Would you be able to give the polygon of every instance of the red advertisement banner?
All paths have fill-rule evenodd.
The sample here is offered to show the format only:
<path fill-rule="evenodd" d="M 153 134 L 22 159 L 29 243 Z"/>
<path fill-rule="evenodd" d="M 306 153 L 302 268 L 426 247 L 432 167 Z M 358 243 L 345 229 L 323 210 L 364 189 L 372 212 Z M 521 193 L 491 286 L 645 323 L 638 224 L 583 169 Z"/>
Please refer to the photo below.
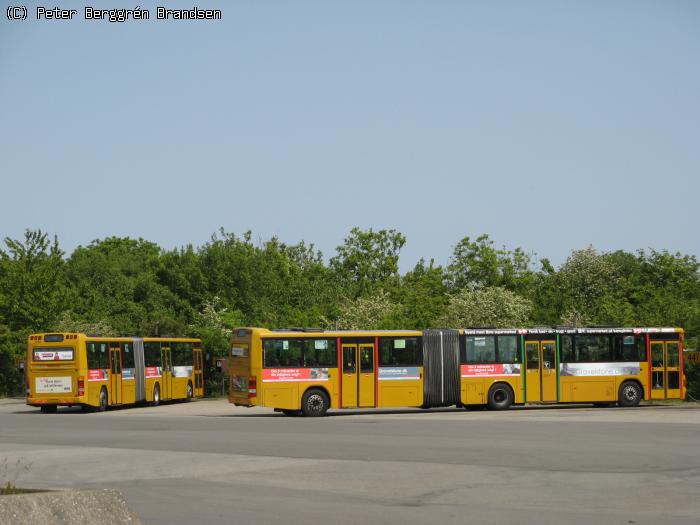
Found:
<path fill-rule="evenodd" d="M 263 369 L 263 382 L 303 381 L 328 381 L 328 368 L 285 368 L 283 369 Z"/>
<path fill-rule="evenodd" d="M 520 364 L 463 364 L 461 367 L 461 377 L 476 377 L 499 376 L 516 376 L 521 374 L 521 368 Z"/>
<path fill-rule="evenodd" d="M 108 369 L 88 369 L 88 381 L 104 381 L 108 379 Z"/>
<path fill-rule="evenodd" d="M 161 376 L 161 368 L 159 367 L 146 367 L 145 370 L 145 376 L 146 378 L 159 377 Z"/>

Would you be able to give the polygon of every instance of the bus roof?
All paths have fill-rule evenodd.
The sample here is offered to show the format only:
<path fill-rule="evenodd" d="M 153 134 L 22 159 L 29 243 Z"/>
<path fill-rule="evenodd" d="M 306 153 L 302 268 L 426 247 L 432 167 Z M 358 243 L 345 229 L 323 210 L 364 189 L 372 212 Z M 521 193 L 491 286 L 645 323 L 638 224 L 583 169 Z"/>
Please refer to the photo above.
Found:
<path fill-rule="evenodd" d="M 301 338 L 336 337 L 368 337 L 391 336 L 398 336 L 417 337 L 422 335 L 422 332 L 417 330 L 334 330 L 312 329 L 270 329 L 255 327 L 246 327 L 233 329 L 233 337 L 246 337 L 256 332 L 260 337 L 278 337 Z"/>
<path fill-rule="evenodd" d="M 518 329 L 514 328 L 499 329 L 493 328 L 469 328 L 460 330 L 460 332 L 466 335 L 511 335 L 515 334 L 519 335 L 558 334 L 631 334 L 684 333 L 683 328 L 665 327 L 650 327 L 644 328 L 636 327 L 593 327 L 583 328 L 561 327 L 537 327 L 533 328 L 522 328 Z"/>

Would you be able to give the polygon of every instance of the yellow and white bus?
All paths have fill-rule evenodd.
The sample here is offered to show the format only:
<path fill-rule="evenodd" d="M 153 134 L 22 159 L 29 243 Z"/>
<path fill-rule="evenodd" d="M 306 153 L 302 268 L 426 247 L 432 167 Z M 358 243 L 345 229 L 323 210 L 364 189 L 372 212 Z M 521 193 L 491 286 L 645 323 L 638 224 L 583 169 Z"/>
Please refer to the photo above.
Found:
<path fill-rule="evenodd" d="M 485 405 L 492 409 L 505 409 L 514 404 L 549 403 L 586 403 L 634 406 L 643 400 L 684 399 L 683 370 L 680 358 L 684 331 L 675 328 L 489 329 L 402 331 L 325 331 L 318 329 L 285 329 L 241 328 L 234 330 L 228 368 L 230 379 L 229 402 L 239 406 L 265 406 L 293 415 L 323 416 L 329 408 L 358 408 L 470 406 Z"/>
<path fill-rule="evenodd" d="M 201 341 L 197 339 L 175 338 L 97 337 L 79 333 L 47 333 L 29 335 L 26 370 L 27 392 L 27 405 L 40 407 L 42 412 L 55 412 L 58 406 L 81 406 L 85 408 L 103 411 L 108 407 L 147 402 L 157 406 L 161 401 L 197 398 L 203 396 L 203 362 Z"/>

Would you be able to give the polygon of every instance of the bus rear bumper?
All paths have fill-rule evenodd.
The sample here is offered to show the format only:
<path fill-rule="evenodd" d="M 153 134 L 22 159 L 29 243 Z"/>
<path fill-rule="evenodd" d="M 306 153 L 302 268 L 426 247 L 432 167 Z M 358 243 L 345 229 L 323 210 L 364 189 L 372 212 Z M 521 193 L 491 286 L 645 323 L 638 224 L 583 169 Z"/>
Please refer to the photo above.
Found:
<path fill-rule="evenodd" d="M 68 406 L 81 405 L 85 404 L 85 400 L 80 398 L 74 397 L 69 398 L 28 398 L 26 404 L 30 406 L 37 407 L 48 405 L 55 405 Z"/>

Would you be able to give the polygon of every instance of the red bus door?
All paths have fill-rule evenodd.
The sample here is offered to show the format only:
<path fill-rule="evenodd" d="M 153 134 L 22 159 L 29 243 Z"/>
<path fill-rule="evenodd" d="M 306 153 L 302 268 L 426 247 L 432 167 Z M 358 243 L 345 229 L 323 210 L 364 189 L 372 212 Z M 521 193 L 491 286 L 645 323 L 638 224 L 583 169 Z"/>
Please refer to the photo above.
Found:
<path fill-rule="evenodd" d="M 122 404 L 122 372 L 121 349 L 118 343 L 117 346 L 110 346 L 110 389 L 109 404 Z"/>
<path fill-rule="evenodd" d="M 162 383 L 161 400 L 168 400 L 172 398 L 172 373 L 171 350 L 167 347 L 161 347 L 162 353 Z"/>
<path fill-rule="evenodd" d="M 199 397 L 203 396 L 203 364 L 202 349 L 194 349 L 194 393 L 193 391 L 194 397 Z"/>

